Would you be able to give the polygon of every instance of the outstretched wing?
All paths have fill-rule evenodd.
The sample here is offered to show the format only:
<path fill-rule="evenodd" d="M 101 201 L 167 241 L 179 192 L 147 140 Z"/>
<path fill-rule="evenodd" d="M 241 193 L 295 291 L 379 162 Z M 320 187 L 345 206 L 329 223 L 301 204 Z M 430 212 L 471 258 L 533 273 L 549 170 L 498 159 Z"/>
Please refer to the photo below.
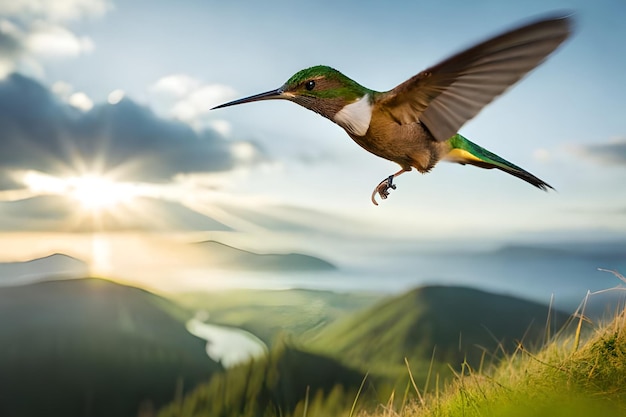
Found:
<path fill-rule="evenodd" d="M 557 17 L 540 20 L 502 34 L 455 55 L 448 59 L 416 75 L 380 97 L 380 102 L 398 123 L 413 123 L 419 120 L 426 126 L 438 141 L 444 141 L 456 134 L 464 123 L 472 118 L 486 105 L 539 64 L 567 38 L 571 32 L 572 20 L 568 17 Z"/>

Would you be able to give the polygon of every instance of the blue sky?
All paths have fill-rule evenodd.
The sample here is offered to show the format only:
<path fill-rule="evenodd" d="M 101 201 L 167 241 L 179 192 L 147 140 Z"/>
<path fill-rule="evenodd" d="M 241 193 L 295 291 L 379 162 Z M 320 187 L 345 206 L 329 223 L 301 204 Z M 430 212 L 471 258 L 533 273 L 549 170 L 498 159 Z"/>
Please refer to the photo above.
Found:
<path fill-rule="evenodd" d="M 297 230 L 400 238 L 536 236 L 572 232 L 581 237 L 626 235 L 626 121 L 623 101 L 626 96 L 625 3 L 621 1 L 436 2 L 374 1 L 297 3 L 289 1 L 252 2 L 192 1 L 19 0 L 0 4 L 0 102 L 19 131 L 22 122 L 31 128 L 21 131 L 25 137 L 4 141 L 0 198 L 1 226 L 5 233 L 82 231 L 98 216 L 98 228 L 116 230 L 190 232 L 231 229 L 250 233 Z M 287 102 L 263 102 L 209 112 L 215 104 L 278 87 L 296 71 L 317 64 L 331 65 L 371 89 L 386 90 L 451 54 L 531 18 L 555 11 L 574 12 L 576 34 L 543 64 L 461 129 L 463 135 L 526 169 L 553 185 L 559 192 L 544 193 L 504 173 L 442 163 L 426 176 L 414 172 L 398 178 L 398 189 L 377 208 L 368 201 L 372 189 L 382 179 L 397 170 L 396 165 L 369 154 L 354 144 L 342 129 L 317 115 Z M 84 190 L 114 188 L 114 201 L 99 201 L 104 194 Z M 53 141 L 33 126 L 52 129 L 57 136 Z M 80 180 L 88 175 L 106 177 L 107 183 Z M 14 105 L 17 96 L 23 99 L 23 107 Z"/>

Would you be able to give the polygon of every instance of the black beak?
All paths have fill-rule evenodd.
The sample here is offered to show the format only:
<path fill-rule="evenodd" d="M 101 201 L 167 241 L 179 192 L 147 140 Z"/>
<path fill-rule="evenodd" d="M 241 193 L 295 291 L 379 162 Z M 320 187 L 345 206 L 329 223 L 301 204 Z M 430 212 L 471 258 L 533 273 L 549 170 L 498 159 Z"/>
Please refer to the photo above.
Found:
<path fill-rule="evenodd" d="M 263 100 L 278 99 L 282 99 L 286 98 L 283 94 L 283 90 L 282 87 L 275 90 L 273 90 L 236 100 L 210 108 L 212 110 L 230 106 L 251 102 Z"/>

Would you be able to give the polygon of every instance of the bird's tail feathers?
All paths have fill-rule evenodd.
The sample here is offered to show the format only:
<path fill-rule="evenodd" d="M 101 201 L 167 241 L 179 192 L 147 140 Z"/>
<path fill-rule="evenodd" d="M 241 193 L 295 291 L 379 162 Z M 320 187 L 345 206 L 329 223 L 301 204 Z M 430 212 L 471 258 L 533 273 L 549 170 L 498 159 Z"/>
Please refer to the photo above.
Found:
<path fill-rule="evenodd" d="M 523 169 L 491 152 L 470 141 L 458 133 L 449 140 L 451 146 L 451 150 L 446 157 L 447 161 L 456 162 L 462 164 L 469 164 L 483 168 L 490 169 L 495 168 L 505 172 L 523 180 L 540 189 L 546 191 L 554 188 L 542 180 Z"/>

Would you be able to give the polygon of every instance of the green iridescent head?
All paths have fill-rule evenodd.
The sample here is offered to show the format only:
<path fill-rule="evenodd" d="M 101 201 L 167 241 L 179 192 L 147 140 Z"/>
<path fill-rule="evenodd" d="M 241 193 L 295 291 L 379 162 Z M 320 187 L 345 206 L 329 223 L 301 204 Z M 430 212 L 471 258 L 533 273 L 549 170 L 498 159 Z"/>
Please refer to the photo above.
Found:
<path fill-rule="evenodd" d="M 328 66 L 319 65 L 302 70 L 293 75 L 283 86 L 284 91 L 294 94 L 313 97 L 333 99 L 341 98 L 349 102 L 357 100 L 366 94 L 370 91 L 353 80 L 347 77 L 340 72 Z"/>
<path fill-rule="evenodd" d="M 278 89 L 229 102 L 212 108 L 214 109 L 256 101 L 274 99 L 284 99 L 292 101 L 329 118 L 346 105 L 355 101 L 372 92 L 331 67 L 319 65 L 302 70 L 293 75 L 289 80 Z"/>

